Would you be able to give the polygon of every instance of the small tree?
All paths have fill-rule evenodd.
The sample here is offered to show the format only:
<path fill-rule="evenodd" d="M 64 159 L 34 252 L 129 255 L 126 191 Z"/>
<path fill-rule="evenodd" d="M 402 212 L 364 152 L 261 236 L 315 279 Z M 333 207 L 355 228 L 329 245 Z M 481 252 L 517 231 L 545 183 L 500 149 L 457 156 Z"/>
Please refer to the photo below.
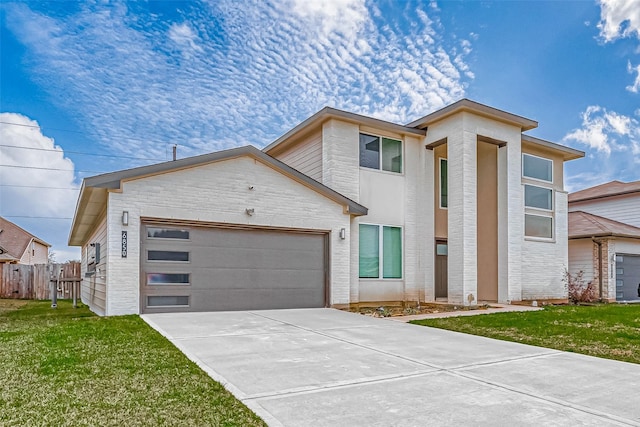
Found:
<path fill-rule="evenodd" d="M 585 284 L 584 273 L 582 270 L 572 275 L 567 269 L 565 269 L 563 281 L 567 287 L 569 301 L 575 304 L 586 302 L 593 302 L 598 300 L 598 293 L 595 284 L 591 281 Z"/>

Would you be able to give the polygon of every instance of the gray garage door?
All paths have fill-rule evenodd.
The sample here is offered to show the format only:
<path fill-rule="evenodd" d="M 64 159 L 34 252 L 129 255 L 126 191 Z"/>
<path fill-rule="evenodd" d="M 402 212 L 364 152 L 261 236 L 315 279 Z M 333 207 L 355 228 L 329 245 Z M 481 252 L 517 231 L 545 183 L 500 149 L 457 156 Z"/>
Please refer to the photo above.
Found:
<path fill-rule="evenodd" d="M 616 254 L 616 300 L 621 301 L 625 301 L 640 300 L 640 255 Z"/>
<path fill-rule="evenodd" d="M 327 234 L 290 232 L 254 229 L 214 228 L 158 225 L 149 223 L 142 226 L 141 275 L 141 307 L 143 312 L 208 311 L 325 307 L 328 301 L 327 288 Z"/>

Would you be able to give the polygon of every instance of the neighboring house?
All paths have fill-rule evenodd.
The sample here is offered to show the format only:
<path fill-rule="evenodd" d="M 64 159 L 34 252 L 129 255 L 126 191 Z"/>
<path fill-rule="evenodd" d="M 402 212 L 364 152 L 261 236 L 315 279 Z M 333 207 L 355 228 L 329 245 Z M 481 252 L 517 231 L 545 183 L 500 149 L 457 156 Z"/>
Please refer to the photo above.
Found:
<path fill-rule="evenodd" d="M 87 178 L 83 182 L 68 244 L 82 247 L 83 299 L 96 313 L 109 315 L 147 312 L 312 307 L 347 307 L 360 304 L 413 303 L 439 300 L 468 306 L 483 301 L 567 300 L 562 277 L 567 264 L 567 195 L 563 188 L 563 161 L 580 158 L 585 153 L 521 133 L 538 126 L 535 121 L 464 99 L 405 126 L 330 108 L 316 113 L 261 151 L 250 146 Z"/>
<path fill-rule="evenodd" d="M 13 223 L 0 216 L 0 263 L 21 264 L 26 264 L 30 265 L 39 264 L 48 264 L 48 252 L 51 245 L 35 236 Z"/>
<path fill-rule="evenodd" d="M 594 282 L 601 298 L 610 301 L 640 301 L 640 181 L 625 183 L 617 181 L 607 183 L 569 194 L 569 271 L 573 274 L 583 271 L 585 283 Z"/>

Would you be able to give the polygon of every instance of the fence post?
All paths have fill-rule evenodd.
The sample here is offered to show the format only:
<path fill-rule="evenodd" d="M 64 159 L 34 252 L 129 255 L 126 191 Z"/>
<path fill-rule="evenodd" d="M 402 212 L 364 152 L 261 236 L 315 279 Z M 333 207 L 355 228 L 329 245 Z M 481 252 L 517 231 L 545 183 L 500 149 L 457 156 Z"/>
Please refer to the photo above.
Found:
<path fill-rule="evenodd" d="M 51 306 L 53 309 L 57 308 L 57 281 L 53 281 L 53 277 L 50 276 L 49 284 L 50 284 L 51 299 L 52 303 Z"/>

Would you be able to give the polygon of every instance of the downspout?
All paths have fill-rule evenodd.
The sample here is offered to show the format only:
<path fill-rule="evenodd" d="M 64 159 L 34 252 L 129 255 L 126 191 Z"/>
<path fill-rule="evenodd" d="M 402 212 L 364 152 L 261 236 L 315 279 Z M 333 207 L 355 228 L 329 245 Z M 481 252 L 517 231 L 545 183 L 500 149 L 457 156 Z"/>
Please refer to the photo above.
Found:
<path fill-rule="evenodd" d="M 602 260 L 602 242 L 592 238 L 593 242 L 598 245 L 598 271 L 599 293 L 599 297 L 601 301 L 603 298 L 603 279 L 602 275 L 603 271 Z"/>

